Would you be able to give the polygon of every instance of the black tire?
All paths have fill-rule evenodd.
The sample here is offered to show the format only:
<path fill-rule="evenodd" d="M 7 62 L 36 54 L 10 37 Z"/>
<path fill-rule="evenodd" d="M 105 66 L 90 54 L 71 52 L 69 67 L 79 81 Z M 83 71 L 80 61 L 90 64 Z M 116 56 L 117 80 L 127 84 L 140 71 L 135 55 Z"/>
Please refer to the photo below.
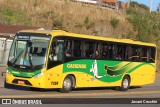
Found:
<path fill-rule="evenodd" d="M 5 78 L 4 83 L 4 88 L 10 88 L 10 84 L 7 83 Z"/>
<path fill-rule="evenodd" d="M 130 80 L 129 76 L 124 76 L 123 80 L 122 81 L 121 86 L 119 88 L 120 91 L 127 91 L 129 89 L 130 85 Z"/>
<path fill-rule="evenodd" d="M 66 76 L 63 82 L 63 83 L 62 87 L 59 91 L 63 93 L 68 93 L 73 89 L 73 85 L 74 81 L 72 76 L 71 75 L 67 75 L 69 76 Z"/>

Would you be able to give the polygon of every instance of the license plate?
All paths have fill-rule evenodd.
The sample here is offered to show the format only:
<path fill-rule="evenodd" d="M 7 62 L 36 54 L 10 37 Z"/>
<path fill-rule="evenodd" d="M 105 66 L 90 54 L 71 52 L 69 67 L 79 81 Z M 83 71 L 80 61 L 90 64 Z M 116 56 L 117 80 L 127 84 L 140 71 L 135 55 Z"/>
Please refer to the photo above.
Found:
<path fill-rule="evenodd" d="M 18 84 L 25 84 L 24 81 L 18 81 Z"/>

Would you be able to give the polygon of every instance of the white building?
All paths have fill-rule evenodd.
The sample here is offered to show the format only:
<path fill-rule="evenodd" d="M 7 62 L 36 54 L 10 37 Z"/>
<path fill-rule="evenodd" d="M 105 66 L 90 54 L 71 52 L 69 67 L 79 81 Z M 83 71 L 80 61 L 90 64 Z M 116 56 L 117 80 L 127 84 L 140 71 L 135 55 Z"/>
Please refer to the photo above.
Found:
<path fill-rule="evenodd" d="M 97 0 L 74 0 L 77 1 L 85 3 L 96 4 L 97 2 Z"/>

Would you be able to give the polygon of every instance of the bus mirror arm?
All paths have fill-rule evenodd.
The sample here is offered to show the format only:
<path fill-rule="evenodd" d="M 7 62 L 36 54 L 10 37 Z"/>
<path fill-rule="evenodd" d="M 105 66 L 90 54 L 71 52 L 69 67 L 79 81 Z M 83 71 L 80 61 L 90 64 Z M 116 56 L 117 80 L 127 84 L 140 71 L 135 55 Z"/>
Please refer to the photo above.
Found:
<path fill-rule="evenodd" d="M 3 43 L 2 46 L 2 47 L 6 46 L 4 45 L 7 44 L 7 40 L 9 39 L 13 39 L 14 37 L 14 35 L 10 35 L 9 38 L 6 38 Z"/>

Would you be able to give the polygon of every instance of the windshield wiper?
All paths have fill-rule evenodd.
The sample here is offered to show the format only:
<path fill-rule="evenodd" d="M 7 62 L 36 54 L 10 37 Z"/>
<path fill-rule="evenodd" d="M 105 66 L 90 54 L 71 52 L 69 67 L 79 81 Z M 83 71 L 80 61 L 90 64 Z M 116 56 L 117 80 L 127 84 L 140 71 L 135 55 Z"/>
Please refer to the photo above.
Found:
<path fill-rule="evenodd" d="M 29 62 L 31 67 L 33 67 L 32 61 L 31 60 L 31 56 L 29 54 Z"/>
<path fill-rule="evenodd" d="M 16 63 L 18 59 L 24 51 L 23 49 L 23 51 L 19 53 L 19 54 L 13 63 L 14 66 L 15 64 Z"/>

